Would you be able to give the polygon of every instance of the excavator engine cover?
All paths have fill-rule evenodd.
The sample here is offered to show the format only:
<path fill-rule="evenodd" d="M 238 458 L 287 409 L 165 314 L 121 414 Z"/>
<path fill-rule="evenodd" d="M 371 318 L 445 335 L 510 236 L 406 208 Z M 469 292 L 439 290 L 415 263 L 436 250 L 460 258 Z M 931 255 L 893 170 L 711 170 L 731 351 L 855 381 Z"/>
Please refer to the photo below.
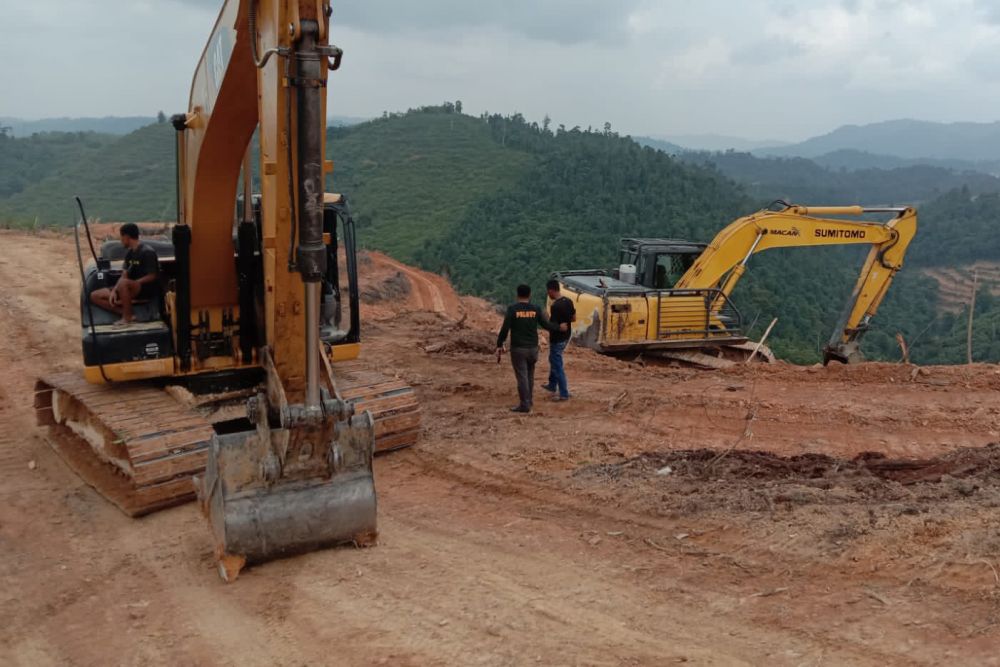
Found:
<path fill-rule="evenodd" d="M 194 481 L 202 508 L 208 518 L 215 540 L 220 575 L 228 582 L 236 578 L 244 564 L 257 563 L 339 544 L 370 545 L 377 538 L 376 499 L 372 467 L 374 432 L 371 414 L 367 411 L 342 421 L 329 420 L 324 428 L 272 429 L 258 426 L 257 431 L 217 436 L 211 442 L 205 476 Z"/>

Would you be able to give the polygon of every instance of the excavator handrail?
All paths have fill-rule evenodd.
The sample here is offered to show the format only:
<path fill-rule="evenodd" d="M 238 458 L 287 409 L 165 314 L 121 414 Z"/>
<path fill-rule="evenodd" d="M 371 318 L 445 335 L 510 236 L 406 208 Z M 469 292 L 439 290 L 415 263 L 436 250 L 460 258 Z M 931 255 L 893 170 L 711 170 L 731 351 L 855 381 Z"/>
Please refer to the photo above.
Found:
<path fill-rule="evenodd" d="M 82 255 L 79 229 L 82 223 L 86 231 L 88 243 L 96 266 L 100 269 L 100 263 L 95 248 L 84 208 L 82 200 L 79 196 L 73 196 L 81 214 L 81 220 L 74 225 L 74 236 L 77 260 L 81 283 L 82 298 L 87 311 L 91 336 L 96 341 L 97 335 L 93 312 L 93 305 L 87 292 L 87 284 L 86 273 Z M 104 366 L 100 346 L 94 345 L 97 356 L 97 363 L 101 377 L 107 383 L 111 383 Z"/>
<path fill-rule="evenodd" d="M 730 337 L 741 336 L 743 325 L 743 317 L 741 312 L 723 291 L 717 288 L 669 288 L 647 292 L 647 298 L 656 297 L 657 309 L 657 338 L 661 339 L 678 333 L 693 334 L 725 334 Z M 681 328 L 673 332 L 663 330 L 664 298 L 680 298 L 701 297 L 703 304 L 697 314 L 704 317 L 704 325 L 702 329 Z M 729 326 L 723 319 L 733 319 L 736 326 Z M 714 317 L 722 327 L 713 328 L 712 323 Z"/>
<path fill-rule="evenodd" d="M 789 208 L 778 212 L 783 213 L 789 212 L 797 215 L 810 216 L 837 215 L 846 215 L 857 216 L 872 213 L 905 213 L 910 207 L 874 207 L 852 206 L 819 206 L 815 207 L 796 205 L 790 205 Z"/>

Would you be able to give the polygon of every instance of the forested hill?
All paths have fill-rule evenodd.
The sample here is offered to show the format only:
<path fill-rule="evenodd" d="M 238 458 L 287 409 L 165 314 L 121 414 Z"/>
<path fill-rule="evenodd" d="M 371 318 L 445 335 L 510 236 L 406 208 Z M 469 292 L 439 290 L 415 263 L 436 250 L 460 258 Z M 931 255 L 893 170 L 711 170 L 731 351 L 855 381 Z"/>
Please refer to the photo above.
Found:
<path fill-rule="evenodd" d="M 428 244 L 416 257 L 421 264 L 449 274 L 459 288 L 501 300 L 510 298 L 512 286 L 522 279 L 539 286 L 551 270 L 611 266 L 617 254 L 618 239 L 624 236 L 671 236 L 677 238 L 705 239 L 752 205 L 740 189 L 713 170 L 682 164 L 663 152 L 642 146 L 611 131 L 547 130 L 516 116 L 507 118 L 496 115 L 485 120 L 494 140 L 512 149 L 526 152 L 536 158 L 532 168 L 513 189 L 499 191 L 477 201 L 445 237 Z"/>
<path fill-rule="evenodd" d="M 529 281 L 539 293 L 551 270 L 608 267 L 615 262 L 618 238 L 633 235 L 670 236 L 706 242 L 731 219 L 763 207 L 762 192 L 749 192 L 709 165 L 690 164 L 616 134 L 609 125 L 596 130 L 531 123 L 519 115 L 472 117 L 461 113 L 460 102 L 386 116 L 351 127 L 329 129 L 327 146 L 336 166 L 328 189 L 350 195 L 358 222 L 361 243 L 450 276 L 460 289 L 506 302 L 518 282 Z M 174 216 L 174 132 L 168 124 L 158 122 L 119 138 L 93 134 L 40 134 L 24 139 L 0 136 L 0 225 L 68 224 L 73 218 L 71 195 L 82 194 L 92 216 L 105 220 L 171 220 Z M 966 185 L 921 207 L 920 228 L 909 262 L 875 321 L 865 349 L 873 358 L 898 359 L 895 334 L 900 331 L 912 344 L 914 361 L 961 362 L 964 358 L 963 315 L 938 308 L 936 282 L 920 273 L 920 266 L 961 264 L 976 260 L 1000 260 L 993 224 L 1000 216 L 1000 195 L 976 195 L 986 181 L 949 174 L 948 185 Z M 856 278 L 861 259 L 859 249 L 773 251 L 756 256 L 734 297 L 757 337 L 773 316 L 780 319 L 771 339 L 778 354 L 797 363 L 815 361 Z M 985 294 L 977 306 L 975 359 L 1000 361 L 999 306 Z M 899 188 L 939 187 L 912 174 Z M 761 169 L 758 182 L 781 176 Z"/>
<path fill-rule="evenodd" d="M 70 225 L 76 214 L 71 197 L 78 194 L 87 202 L 89 213 L 99 219 L 122 221 L 171 220 L 176 218 L 175 163 L 175 132 L 169 122 L 151 124 L 121 137 L 92 133 L 44 133 L 16 139 L 0 133 L 0 225 Z"/>

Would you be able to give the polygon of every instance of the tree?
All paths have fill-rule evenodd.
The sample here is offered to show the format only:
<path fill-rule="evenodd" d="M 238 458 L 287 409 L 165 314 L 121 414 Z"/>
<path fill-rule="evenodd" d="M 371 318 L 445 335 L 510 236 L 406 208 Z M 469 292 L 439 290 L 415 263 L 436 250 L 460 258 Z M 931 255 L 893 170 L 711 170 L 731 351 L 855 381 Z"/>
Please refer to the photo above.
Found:
<path fill-rule="evenodd" d="M 161 110 L 160 110 L 157 115 L 157 122 L 161 124 L 166 122 L 166 117 L 165 113 Z"/>
<path fill-rule="evenodd" d="M 551 122 L 550 115 L 546 114 L 543 119 L 543 123 L 542 127 L 544 132 L 548 133 Z"/>
<path fill-rule="evenodd" d="M 456 100 L 454 106 L 455 112 L 461 115 L 463 107 L 461 100 Z"/>

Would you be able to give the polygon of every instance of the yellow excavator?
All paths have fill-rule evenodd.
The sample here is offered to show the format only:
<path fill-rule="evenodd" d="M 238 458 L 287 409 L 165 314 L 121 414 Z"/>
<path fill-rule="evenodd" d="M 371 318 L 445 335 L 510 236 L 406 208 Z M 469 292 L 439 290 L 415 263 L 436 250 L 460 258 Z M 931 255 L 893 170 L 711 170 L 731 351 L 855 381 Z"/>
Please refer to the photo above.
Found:
<path fill-rule="evenodd" d="M 917 231 L 917 214 L 913 208 L 811 207 L 777 202 L 779 210 L 769 208 L 741 218 L 728 225 L 708 244 L 670 239 L 632 238 L 621 241 L 618 269 L 556 272 L 563 294 L 575 302 L 578 320 L 573 324 L 573 340 L 607 355 L 644 353 L 707 368 L 720 368 L 753 354 L 756 347 L 745 336 L 743 318 L 730 297 L 753 255 L 772 248 L 809 247 L 854 244 L 871 246 L 847 304 L 833 334 L 824 350 L 824 363 L 834 360 L 845 363 L 860 360 L 859 343 L 902 264 L 908 246 Z M 855 218 L 875 215 L 890 215 L 883 223 Z M 771 354 L 764 348 L 762 358 L 767 360 Z"/>
<path fill-rule="evenodd" d="M 36 384 L 35 409 L 55 449 L 92 485 L 129 515 L 138 516 L 198 497 L 211 526 L 221 576 L 231 581 L 244 565 L 340 543 L 370 544 L 377 534 L 372 452 L 412 445 L 420 430 L 420 411 L 413 390 L 397 379 L 375 372 L 359 362 L 360 332 L 354 226 L 346 198 L 325 192 L 325 181 L 334 164 L 325 159 L 327 78 L 340 65 L 343 51 L 329 43 L 330 0 L 228 0 L 223 6 L 193 77 L 188 112 L 172 117 L 177 139 L 178 223 L 172 227 L 169 241 L 146 241 L 159 257 L 155 295 L 134 307 L 136 323 L 124 328 L 114 323 L 118 317 L 91 304 L 90 292 L 116 284 L 125 250 L 115 241 L 95 250 L 84 212 L 76 230 L 82 282 L 81 307 L 84 371 L 41 378 Z M 260 193 L 252 192 L 251 144 L 258 133 Z M 81 224 L 93 259 L 82 260 Z"/>

